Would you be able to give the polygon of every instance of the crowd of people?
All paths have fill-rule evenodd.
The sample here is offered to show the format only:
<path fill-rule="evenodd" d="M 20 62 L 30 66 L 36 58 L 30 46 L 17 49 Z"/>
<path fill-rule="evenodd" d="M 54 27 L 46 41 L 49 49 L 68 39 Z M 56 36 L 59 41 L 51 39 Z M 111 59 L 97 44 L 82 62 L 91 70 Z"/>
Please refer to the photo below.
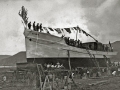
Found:
<path fill-rule="evenodd" d="M 102 68 L 100 68 L 100 70 L 96 67 L 97 68 L 93 67 L 95 68 L 90 67 L 92 68 L 88 67 L 90 68 L 86 67 L 80 67 L 82 68 L 78 68 L 78 74 L 79 74 L 81 79 L 85 77 L 87 78 L 94 77 L 98 77 L 107 75 L 107 71 L 108 72 L 106 67 Z"/>
<path fill-rule="evenodd" d="M 109 47 L 109 46 L 101 43 L 95 42 L 96 44 L 95 43 L 94 48 L 92 48 L 90 43 L 82 43 L 82 40 L 81 42 L 78 38 L 78 40 L 70 39 L 70 37 L 64 37 L 64 39 L 67 45 L 74 46 L 75 47 L 87 49 L 92 50 L 105 51 L 113 51 L 113 47 Z M 99 45 L 99 49 L 98 47 Z M 95 45 L 96 45 L 96 46 L 95 47 Z"/>
<path fill-rule="evenodd" d="M 70 37 L 64 37 L 66 44 L 71 45 L 69 46 L 74 46 L 80 48 L 82 48 L 82 41 L 78 40 L 70 39 Z"/>
<path fill-rule="evenodd" d="M 64 68 L 63 64 L 61 64 L 58 62 L 54 65 L 55 64 L 51 64 L 47 63 L 49 64 L 44 64 L 44 68 L 48 70 L 60 69 L 64 69 L 65 67 Z"/>
<path fill-rule="evenodd" d="M 109 47 L 108 45 L 104 45 L 104 47 L 103 45 L 104 51 L 112 51 L 113 53 L 113 47 Z"/>
<path fill-rule="evenodd" d="M 87 47 L 83 45 L 82 41 L 78 39 L 79 40 L 70 39 L 70 37 L 64 37 L 64 39 L 66 43 L 67 44 L 71 46 L 74 46 L 75 47 L 87 49 L 93 50 L 95 50 L 91 48 L 91 44 L 90 46 L 89 43 Z M 33 25 L 31 24 L 31 22 L 28 23 L 28 29 L 31 29 L 31 25 L 32 27 L 33 26 L 33 29 L 34 31 L 38 31 L 39 32 L 43 31 L 42 27 L 42 23 L 39 24 L 38 22 L 36 26 L 36 22 L 34 20 Z M 113 51 L 113 47 L 110 47 L 107 45 L 102 44 L 101 47 L 102 49 L 99 51 Z M 97 42 L 96 42 L 97 44 L 99 43 Z M 99 44 L 99 46 L 100 46 L 100 45 Z M 95 47 L 95 46 L 94 45 L 94 47 Z M 97 47 L 97 46 L 96 45 L 96 47 Z M 96 50 L 97 50 L 97 49 L 96 48 Z"/>
<path fill-rule="evenodd" d="M 30 21 L 28 24 L 28 29 L 31 29 L 31 25 L 32 27 L 33 25 L 33 30 L 36 31 L 40 31 L 41 33 L 42 29 L 42 23 L 39 24 L 38 22 L 36 26 L 35 20 L 33 24 L 32 26 L 31 23 Z"/>

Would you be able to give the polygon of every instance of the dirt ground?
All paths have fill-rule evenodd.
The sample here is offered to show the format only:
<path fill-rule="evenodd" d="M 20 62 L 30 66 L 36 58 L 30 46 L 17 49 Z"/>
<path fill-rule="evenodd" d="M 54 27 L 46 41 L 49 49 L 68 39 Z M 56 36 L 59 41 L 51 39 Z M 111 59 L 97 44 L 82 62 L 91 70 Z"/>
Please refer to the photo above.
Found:
<path fill-rule="evenodd" d="M 55 76 L 53 81 L 53 78 L 49 82 L 50 84 L 46 84 L 46 87 L 49 87 L 49 85 L 52 85 L 50 86 L 54 88 L 51 90 L 120 90 L 120 76 L 119 76 L 120 74 L 116 75 L 118 76 L 109 76 L 105 75 L 107 76 L 93 77 L 88 78 L 86 77 L 87 78 L 83 77 L 81 80 L 80 76 L 74 76 L 73 78 L 73 82 L 71 79 L 59 78 L 57 77 L 56 79 Z M 10 72 L 0 72 L 0 90 L 40 90 L 38 86 L 36 85 L 40 85 L 38 80 L 40 78 L 35 78 L 37 77 L 34 73 L 26 72 L 28 73 L 22 72 L 22 73 L 20 72 L 19 74 L 15 74 L 15 72 L 8 71 Z M 46 88 L 43 90 L 50 90 L 50 88 Z M 66 87 L 68 88 L 69 86 L 69 89 L 65 89 Z M 56 74 L 56 76 L 60 76 L 58 75 Z M 66 81 L 67 79 L 67 83 L 66 85 Z M 6 76 L 6 78 L 3 77 Z M 50 80 L 50 76 L 49 79 Z M 42 77 L 41 79 L 43 79 Z"/>
<path fill-rule="evenodd" d="M 120 90 L 120 77 L 116 76 L 118 77 L 107 77 L 101 78 L 89 79 L 83 80 L 82 78 L 79 82 L 81 83 L 79 84 L 80 90 Z"/>
<path fill-rule="evenodd" d="M 111 77 L 98 78 L 84 79 L 74 79 L 76 86 L 72 85 L 71 86 L 72 89 L 70 90 L 120 90 L 120 77 L 118 76 L 114 77 L 110 76 Z M 23 85 L 19 84 L 23 82 L 15 83 L 14 82 L 14 86 L 12 82 L 0 82 L 0 90 L 39 90 L 41 89 L 36 89 L 32 86 L 27 86 L 24 84 L 25 85 L 21 84 Z M 59 89 L 60 90 L 66 90 L 64 89 Z M 58 90 L 58 89 L 54 89 L 54 90 Z M 49 90 L 48 88 L 47 90 Z"/>

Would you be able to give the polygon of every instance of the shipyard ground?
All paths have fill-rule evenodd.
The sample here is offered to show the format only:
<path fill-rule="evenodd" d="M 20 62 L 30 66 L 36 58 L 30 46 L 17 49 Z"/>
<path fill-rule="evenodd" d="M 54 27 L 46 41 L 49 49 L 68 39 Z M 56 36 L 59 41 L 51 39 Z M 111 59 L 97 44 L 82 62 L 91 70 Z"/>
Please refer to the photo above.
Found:
<path fill-rule="evenodd" d="M 69 90 L 109 90 L 107 89 L 112 90 L 120 90 L 120 77 L 118 76 L 116 76 L 112 77 L 114 76 L 110 76 L 108 77 L 101 77 L 97 78 L 83 79 L 75 79 L 75 83 L 78 85 L 75 87 L 71 87 L 73 88 Z M 0 90 L 41 90 L 38 88 L 39 89 L 32 88 L 34 87 L 23 83 L 25 81 L 22 81 L 22 80 L 18 82 L 19 81 L 13 81 L 15 82 L 8 81 L 8 80 L 4 82 L 3 80 L 0 80 Z M 56 89 L 53 90 L 64 90 L 66 89 L 61 89 L 56 88 Z M 78 87 L 79 87 L 79 89 L 75 88 Z M 49 90 L 51 89 L 47 89 L 45 90 Z"/>

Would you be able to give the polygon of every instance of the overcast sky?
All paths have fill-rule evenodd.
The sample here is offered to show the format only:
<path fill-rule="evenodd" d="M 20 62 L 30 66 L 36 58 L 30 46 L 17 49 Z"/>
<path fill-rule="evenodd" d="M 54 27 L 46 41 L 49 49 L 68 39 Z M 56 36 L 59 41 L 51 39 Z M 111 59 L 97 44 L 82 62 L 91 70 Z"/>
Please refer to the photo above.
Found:
<path fill-rule="evenodd" d="M 35 21 L 41 23 L 43 23 L 43 26 L 56 27 L 67 27 L 76 26 L 78 25 L 87 32 L 94 36 L 97 40 L 103 43 L 107 43 L 110 41 L 112 42 L 119 41 L 120 39 L 120 0 L 0 0 L 0 54 L 8 54 L 12 55 L 20 51 L 25 51 L 25 42 L 23 33 L 24 29 L 24 28 L 21 22 L 21 18 L 19 17 L 18 13 L 21 8 L 21 6 L 25 6 L 27 8 L 28 12 L 29 21 Z M 83 38 L 83 40 L 88 38 L 86 37 L 81 37 Z"/>

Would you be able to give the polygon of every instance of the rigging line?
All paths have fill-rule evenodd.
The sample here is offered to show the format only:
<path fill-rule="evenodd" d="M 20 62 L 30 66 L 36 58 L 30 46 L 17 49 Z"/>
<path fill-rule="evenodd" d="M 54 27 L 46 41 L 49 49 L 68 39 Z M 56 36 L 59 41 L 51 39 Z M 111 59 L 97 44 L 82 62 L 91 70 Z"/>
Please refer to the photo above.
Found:
<path fill-rule="evenodd" d="M 74 52 L 83 53 L 81 52 L 72 50 L 69 50 Z M 37 42 L 40 46 L 40 44 L 42 44 L 41 45 L 46 43 L 40 43 L 38 41 Z M 37 40 L 33 40 L 33 39 L 30 41 L 36 42 L 36 41 Z M 66 48 L 62 49 L 63 50 L 68 50 L 70 49 L 64 49 Z M 31 39 L 31 38 L 27 37 L 27 39 Z M 95 54 L 98 55 L 103 55 L 101 54 Z M 87 52 L 87 53 L 89 52 L 85 49 Z M 85 52 L 84 54 L 86 54 Z M 51 44 L 51 43 L 50 42 L 50 44 Z M 48 44 L 47 43 L 47 45 L 48 45 Z M 67 45 L 66 46 L 67 48 Z M 81 49 L 81 48 L 80 47 L 80 49 Z"/>
<path fill-rule="evenodd" d="M 86 51 L 87 51 L 89 55 L 91 60 L 92 60 L 96 67 L 98 67 L 99 70 L 99 65 L 96 59 L 95 60 L 95 55 L 90 53 L 90 52 L 87 48 Z"/>
<path fill-rule="evenodd" d="M 25 36 L 27 39 L 28 36 L 32 31 L 33 30 L 29 31 L 29 33 Z"/>
<path fill-rule="evenodd" d="M 86 53 L 81 52 L 68 49 L 63 48 L 59 48 L 59 50 L 69 50 L 73 52 L 81 53 L 86 54 L 90 54 L 88 52 Z M 41 43 L 37 42 L 39 45 L 43 45 L 51 48 L 51 46 L 48 46 L 48 44 L 46 45 L 43 43 Z M 52 49 L 56 49 L 57 48 L 53 48 L 52 46 Z M 103 55 L 101 54 L 95 54 L 98 55 Z M 35 42 L 37 41 L 31 40 L 34 42 Z M 80 49 L 81 49 L 81 48 L 80 47 Z"/>
<path fill-rule="evenodd" d="M 55 47 L 48 46 L 48 43 L 47 45 L 37 42 L 38 43 L 39 45 L 43 45 L 49 47 L 53 49 L 56 49 Z M 57 48 L 57 49 L 62 50 L 68 50 L 70 49 L 61 48 Z M 81 52 L 70 50 L 70 51 L 81 53 L 83 52 Z M 33 41 L 32 39 L 33 43 L 34 42 L 35 42 L 37 41 Z M 82 53 L 85 54 L 87 53 Z"/>
<path fill-rule="evenodd" d="M 55 49 L 54 47 L 48 46 L 48 43 L 46 46 L 45 43 L 40 43 L 36 40 L 31 40 L 32 42 L 36 42 L 40 45 L 42 45 Z M 57 49 L 61 50 L 66 50 L 64 49 L 60 48 L 62 49 L 58 48 Z"/>
<path fill-rule="evenodd" d="M 62 39 L 58 41 L 55 42 L 47 40 L 46 41 L 51 42 L 46 44 L 55 44 L 55 43 L 58 43 L 63 40 Z M 31 40 L 34 40 L 29 37 L 25 37 L 31 39 Z M 41 40 L 45 40 L 45 39 L 41 39 Z M 65 45 L 64 43 L 63 45 Z M 35 38 L 34 39 L 35 39 Z M 43 43 L 44 44 L 44 43 Z"/>
<path fill-rule="evenodd" d="M 54 43 L 59 42 L 63 40 L 63 38 L 61 38 L 61 39 L 55 42 L 52 43 Z M 32 33 L 36 35 L 36 33 L 34 33 L 34 32 Z M 37 31 L 37 35 L 38 34 L 41 32 L 38 33 Z M 54 36 L 53 34 L 52 36 Z M 55 37 L 57 37 L 56 35 Z"/>
<path fill-rule="evenodd" d="M 37 37 L 36 44 L 35 55 L 37 52 L 37 48 L 38 36 L 39 35 L 37 31 L 37 35 L 36 39 Z M 33 64 L 35 61 L 35 56 L 34 59 Z"/>
<path fill-rule="evenodd" d="M 86 49 L 86 50 L 89 55 L 91 60 L 93 61 L 95 65 L 96 65 L 94 61 L 93 60 L 93 59 L 92 55 L 88 49 Z"/>
<path fill-rule="evenodd" d="M 58 52 L 59 52 L 58 54 L 58 58 L 62 50 L 61 48 Z"/>
<path fill-rule="evenodd" d="M 38 43 L 38 45 L 46 46 L 52 49 L 64 50 L 68 51 L 67 50 L 74 52 L 80 53 L 87 54 L 87 53 L 80 52 L 71 50 L 70 49 L 58 48 L 52 47 L 44 44 Z M 32 41 L 35 42 L 37 41 Z"/>

